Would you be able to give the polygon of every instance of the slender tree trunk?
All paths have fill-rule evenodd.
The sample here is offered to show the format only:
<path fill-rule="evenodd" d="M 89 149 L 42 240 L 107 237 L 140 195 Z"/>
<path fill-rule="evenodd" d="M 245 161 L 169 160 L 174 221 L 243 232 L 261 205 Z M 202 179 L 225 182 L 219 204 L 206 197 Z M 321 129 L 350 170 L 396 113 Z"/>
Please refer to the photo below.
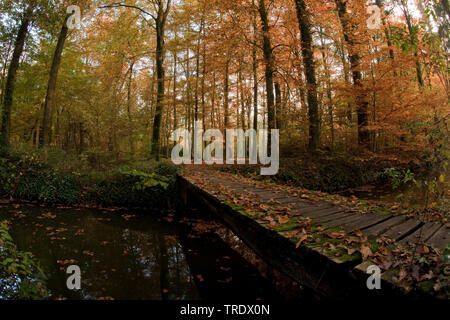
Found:
<path fill-rule="evenodd" d="M 191 78 L 190 71 L 190 56 L 189 47 L 187 47 L 186 50 L 186 79 L 187 83 L 186 88 L 186 98 L 185 103 L 187 103 L 186 110 L 186 116 L 185 122 L 189 131 L 191 131 L 192 126 L 191 121 L 191 81 L 190 76 Z"/>
<path fill-rule="evenodd" d="M 174 58 L 173 75 L 173 120 L 174 118 L 173 128 L 174 132 L 176 130 L 178 126 L 177 109 L 177 54 L 175 51 L 173 54 Z M 177 143 L 175 142 L 174 142 L 175 144 Z"/>
<path fill-rule="evenodd" d="M 394 54 L 394 50 L 392 48 L 392 44 L 391 37 L 387 24 L 385 17 L 383 15 L 382 22 L 383 26 L 385 30 L 385 35 L 389 49 L 389 55 L 392 62 L 393 62 L 395 58 Z M 383 10 L 384 6 L 384 1 L 382 0 L 376 0 L 376 5 L 381 9 L 379 10 Z M 394 70 L 394 76 L 396 76 L 396 72 Z"/>
<path fill-rule="evenodd" d="M 161 124 L 162 116 L 164 108 L 165 85 L 164 83 L 165 73 L 164 66 L 165 46 L 164 42 L 166 20 L 170 9 L 170 0 L 167 0 L 167 5 L 164 9 L 164 1 L 159 1 L 157 16 L 155 20 L 156 24 L 157 46 L 156 51 L 156 64 L 158 85 L 157 94 L 157 101 L 154 119 L 152 142 L 152 153 L 155 159 L 158 161 L 160 160 L 160 146 Z"/>
<path fill-rule="evenodd" d="M 416 45 L 416 40 L 415 33 L 413 29 L 411 18 L 411 16 L 408 9 L 407 4 L 408 3 L 403 0 L 402 0 L 403 10 L 404 15 L 406 20 L 408 29 L 410 36 L 410 42 L 413 47 L 417 46 Z M 416 59 L 416 70 L 417 80 L 420 88 L 424 87 L 423 73 L 421 65 L 419 60 L 418 51 L 416 47 L 414 55 Z"/>
<path fill-rule="evenodd" d="M 334 121 L 333 108 L 333 103 L 331 83 L 331 76 L 328 63 L 328 55 L 326 51 L 324 39 L 323 38 L 321 34 L 322 56 L 324 68 L 327 85 L 328 110 L 331 141 L 331 150 L 335 149 L 334 148 L 335 140 Z"/>
<path fill-rule="evenodd" d="M 307 84 L 308 116 L 309 114 L 309 138 L 308 149 L 312 152 L 317 151 L 320 145 L 320 127 L 319 111 L 317 93 L 317 83 L 312 40 L 310 20 L 305 1 L 303 0 L 295 0 L 300 31 L 301 35 L 302 51 L 303 60 Z"/>
<path fill-rule="evenodd" d="M 48 83 L 47 92 L 44 104 L 43 126 L 41 146 L 48 146 L 51 142 L 51 131 L 53 119 L 53 108 L 58 74 L 61 61 L 62 54 L 65 42 L 67 37 L 68 31 L 67 23 L 68 17 L 66 17 L 63 23 L 58 39 L 54 54 Z"/>
<path fill-rule="evenodd" d="M 202 125 L 204 129 L 206 129 L 206 125 L 205 121 L 206 115 L 206 88 L 206 82 L 205 84 L 206 78 L 206 43 L 204 43 L 203 46 L 203 54 L 202 73 L 201 93 L 202 114 Z"/>
<path fill-rule="evenodd" d="M 15 45 L 6 81 L 2 113 L 2 125 L 0 135 L 0 146 L 5 147 L 9 147 L 10 143 L 11 117 L 11 113 L 13 102 L 13 98 L 17 73 L 26 38 L 31 20 L 34 8 L 33 6 L 29 6 L 25 12 L 15 41 Z"/>
<path fill-rule="evenodd" d="M 134 131 L 131 106 L 132 108 L 132 85 L 133 79 L 134 63 L 133 61 L 130 65 L 129 73 L 129 79 L 127 97 L 127 110 L 130 132 L 129 140 L 130 144 L 130 151 L 133 156 L 135 152 L 134 139 Z"/>
<path fill-rule="evenodd" d="M 212 88 L 211 105 L 211 127 L 214 128 L 216 127 L 216 123 L 215 120 L 221 118 L 217 115 L 216 114 L 216 108 L 215 104 L 216 100 L 216 76 L 214 70 L 213 72 Z"/>
<path fill-rule="evenodd" d="M 266 68 L 265 72 L 266 82 L 267 105 L 268 115 L 268 130 L 276 128 L 275 117 L 275 109 L 274 86 L 273 76 L 274 74 L 274 61 L 272 43 L 271 45 L 270 29 L 267 11 L 264 0 L 259 0 L 259 11 L 262 23 L 263 39 L 263 47 L 264 57 Z M 270 147 L 270 140 L 269 145 Z"/>
<path fill-rule="evenodd" d="M 0 96 L 0 103 L 3 103 L 4 95 L 5 94 L 4 89 L 4 85 L 6 78 L 8 66 L 8 59 L 11 51 L 13 47 L 14 41 L 10 40 L 8 46 L 7 50 L 6 50 L 4 59 L 2 59 L 2 65 L 3 65 L 1 74 L 0 91 L 1 91 Z"/>
<path fill-rule="evenodd" d="M 229 72 L 230 60 L 226 60 L 225 71 L 224 90 L 224 130 L 229 129 L 229 80 Z"/>
<path fill-rule="evenodd" d="M 240 69 L 238 73 L 239 85 L 240 105 L 241 109 L 240 116 L 240 121 L 241 127 L 244 131 L 246 129 L 245 124 L 246 126 L 245 115 L 245 100 L 243 84 L 243 80 L 242 67 L 242 63 L 240 66 Z"/>
<path fill-rule="evenodd" d="M 370 135 L 368 131 L 369 118 L 368 111 L 369 105 L 366 93 L 364 91 L 362 80 L 362 72 L 360 71 L 361 61 L 360 55 L 355 50 L 354 46 L 356 44 L 352 38 L 355 27 L 349 19 L 347 12 L 347 2 L 343 0 L 336 0 L 339 18 L 342 24 L 345 42 L 347 43 L 353 77 L 353 84 L 355 89 L 358 120 L 358 143 L 362 146 L 367 146 L 370 141 Z"/>
<path fill-rule="evenodd" d="M 282 113 L 283 115 L 282 107 L 282 103 L 281 88 L 279 82 L 277 82 L 279 81 L 275 82 L 275 89 L 276 109 L 276 128 L 278 129 L 282 129 Z"/>
<path fill-rule="evenodd" d="M 347 85 L 351 86 L 351 83 L 349 75 L 349 68 L 347 58 L 346 50 L 344 45 L 345 39 L 342 39 L 342 41 L 339 46 L 341 52 L 340 57 L 342 62 L 343 70 L 344 80 Z M 348 122 L 351 124 L 353 120 L 353 115 L 352 104 L 348 101 L 347 106 L 346 114 Z"/>
<path fill-rule="evenodd" d="M 252 0 L 252 8 L 255 10 L 253 14 L 253 25 L 254 39 L 253 39 L 255 43 L 252 47 L 252 60 L 253 82 L 253 110 L 254 114 L 253 123 L 253 127 L 256 131 L 258 128 L 258 75 L 257 70 L 258 72 L 257 50 L 256 46 L 257 40 L 257 28 L 256 15 L 257 15 L 256 11 L 255 0 Z"/>

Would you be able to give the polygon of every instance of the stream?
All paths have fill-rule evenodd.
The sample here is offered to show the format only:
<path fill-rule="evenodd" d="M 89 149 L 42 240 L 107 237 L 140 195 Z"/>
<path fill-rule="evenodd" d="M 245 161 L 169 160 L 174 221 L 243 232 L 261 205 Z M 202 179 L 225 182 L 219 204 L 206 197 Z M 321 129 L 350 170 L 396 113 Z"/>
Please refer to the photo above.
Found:
<path fill-rule="evenodd" d="M 40 207 L 33 205 L 0 205 L 0 220 L 10 220 L 10 232 L 19 250 L 32 252 L 48 278 L 47 285 L 51 292 L 50 299 L 82 299 L 211 300 L 243 299 L 247 301 L 262 299 L 276 300 L 297 299 L 316 299 L 312 293 L 265 264 L 228 229 L 216 221 L 205 218 L 203 213 L 195 210 L 187 212 L 140 212 Z M 67 288 L 66 281 L 69 276 L 66 272 L 68 265 L 78 265 L 81 270 L 81 289 L 73 291 Z"/>

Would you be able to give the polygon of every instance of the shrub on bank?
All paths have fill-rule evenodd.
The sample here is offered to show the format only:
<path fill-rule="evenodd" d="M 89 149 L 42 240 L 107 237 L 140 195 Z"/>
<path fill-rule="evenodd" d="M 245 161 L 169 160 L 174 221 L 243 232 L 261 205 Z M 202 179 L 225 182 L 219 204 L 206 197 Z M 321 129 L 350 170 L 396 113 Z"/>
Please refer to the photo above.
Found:
<path fill-rule="evenodd" d="M 165 206 L 174 187 L 178 168 L 170 164 L 164 163 L 155 163 L 121 166 L 103 171 L 87 170 L 80 172 L 66 172 L 44 163 L 36 153 L 29 153 L 7 154 L 3 153 L 0 157 L 0 197 L 10 197 L 21 200 L 36 201 L 40 203 L 69 205 L 84 204 L 89 204 L 105 206 L 146 207 Z"/>
<path fill-rule="evenodd" d="M 156 207 L 166 205 L 173 190 L 176 178 L 176 171 L 172 174 L 159 174 L 157 169 L 161 166 L 157 166 L 154 172 L 146 172 L 133 169 L 117 170 L 106 176 L 96 180 L 87 186 L 86 191 L 86 198 L 89 203 L 96 203 L 103 206 L 140 207 Z"/>
<path fill-rule="evenodd" d="M 45 298 L 49 296 L 49 292 L 46 287 L 46 278 L 40 267 L 32 257 L 31 253 L 19 251 L 8 232 L 8 226 L 6 222 L 0 222 L 0 300 L 33 299 L 33 300 Z"/>

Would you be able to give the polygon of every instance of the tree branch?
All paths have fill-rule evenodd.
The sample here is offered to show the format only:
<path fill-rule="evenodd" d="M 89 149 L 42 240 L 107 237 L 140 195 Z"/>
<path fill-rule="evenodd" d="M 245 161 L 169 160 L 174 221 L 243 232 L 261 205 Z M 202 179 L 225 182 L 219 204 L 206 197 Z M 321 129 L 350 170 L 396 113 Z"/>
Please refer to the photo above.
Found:
<path fill-rule="evenodd" d="M 113 3 L 115 4 L 101 6 L 98 8 L 114 8 L 123 7 L 135 9 L 151 17 L 156 21 L 156 17 L 152 14 L 149 12 L 137 6 L 132 5 L 128 5 L 120 3 Z"/>

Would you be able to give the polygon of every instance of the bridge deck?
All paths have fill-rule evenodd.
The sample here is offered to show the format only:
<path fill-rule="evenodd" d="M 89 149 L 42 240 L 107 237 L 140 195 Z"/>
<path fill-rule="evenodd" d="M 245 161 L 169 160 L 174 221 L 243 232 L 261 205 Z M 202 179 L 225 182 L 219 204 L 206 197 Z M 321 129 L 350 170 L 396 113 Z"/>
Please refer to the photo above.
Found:
<path fill-rule="evenodd" d="M 284 213 L 292 217 L 309 218 L 319 223 L 326 229 L 333 229 L 338 228 L 348 232 L 360 230 L 370 239 L 382 237 L 386 237 L 401 243 L 419 243 L 442 250 L 450 241 L 448 226 L 436 222 L 424 223 L 415 218 L 408 217 L 403 215 L 368 213 L 361 214 L 350 209 L 326 201 L 303 199 L 301 195 L 287 192 L 269 184 L 261 184 L 229 174 L 217 173 L 211 170 L 198 170 L 190 169 L 185 176 L 191 183 L 220 198 L 234 198 L 244 200 L 252 199 L 254 201 L 274 207 L 285 208 Z M 263 225 L 268 225 L 266 220 L 255 220 Z"/>

